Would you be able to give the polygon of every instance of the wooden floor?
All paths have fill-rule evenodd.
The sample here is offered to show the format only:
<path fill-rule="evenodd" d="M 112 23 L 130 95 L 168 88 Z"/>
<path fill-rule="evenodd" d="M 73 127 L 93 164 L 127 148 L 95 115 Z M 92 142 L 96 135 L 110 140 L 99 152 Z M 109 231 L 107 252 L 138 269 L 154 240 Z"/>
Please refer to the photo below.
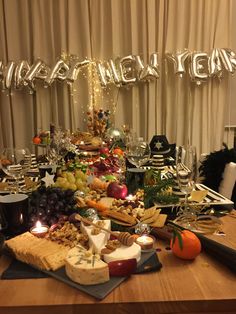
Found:
<path fill-rule="evenodd" d="M 159 272 L 144 274 L 134 275 L 128 279 L 112 292 L 102 301 L 97 301 L 93 298 L 63 283 L 51 278 L 39 279 L 11 280 L 0 280 L 0 314 L 11 314 L 15 313 L 24 314 L 72 314 L 79 313 L 83 314 L 90 313 L 98 314 L 103 313 L 111 314 L 126 313 L 133 313 L 137 314 L 142 313 L 183 313 L 187 314 L 210 313 L 236 313 L 236 275 L 204 252 L 193 261 L 184 261 L 173 256 L 170 250 L 166 250 L 168 244 L 159 240 L 156 245 L 162 250 L 157 254 L 164 267 Z M 231 217 L 224 217 L 224 222 L 223 229 L 227 236 L 211 236 L 211 237 L 236 249 L 236 219 Z M 8 257 L 2 256 L 0 260 L 0 273 L 6 268 L 10 260 Z"/>

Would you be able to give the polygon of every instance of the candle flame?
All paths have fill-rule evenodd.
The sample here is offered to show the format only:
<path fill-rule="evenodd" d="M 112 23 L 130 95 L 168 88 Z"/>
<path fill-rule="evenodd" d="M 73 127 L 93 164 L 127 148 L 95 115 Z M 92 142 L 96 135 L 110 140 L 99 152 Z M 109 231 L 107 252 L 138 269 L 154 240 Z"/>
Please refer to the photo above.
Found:
<path fill-rule="evenodd" d="M 153 242 L 153 240 L 150 236 L 146 235 L 143 235 L 138 238 L 140 242 L 144 243 Z"/>
<path fill-rule="evenodd" d="M 36 228 L 41 228 L 42 225 L 40 221 L 37 221 L 36 224 Z"/>

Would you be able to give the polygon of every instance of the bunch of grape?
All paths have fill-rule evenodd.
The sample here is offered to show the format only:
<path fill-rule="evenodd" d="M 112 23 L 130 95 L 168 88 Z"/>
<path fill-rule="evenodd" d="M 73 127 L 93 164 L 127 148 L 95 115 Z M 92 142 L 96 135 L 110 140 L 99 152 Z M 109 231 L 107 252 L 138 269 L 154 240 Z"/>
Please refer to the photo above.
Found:
<path fill-rule="evenodd" d="M 77 207 L 76 206 L 76 201 L 74 197 L 74 191 L 67 189 L 62 189 L 58 187 L 50 187 L 46 188 L 45 186 L 42 186 L 32 193 L 29 200 L 30 204 L 30 208 L 31 210 L 29 222 L 30 226 L 33 226 L 39 220 L 42 224 L 46 224 L 50 226 L 56 223 L 63 218 L 64 215 L 68 216 L 76 211 Z"/>
<path fill-rule="evenodd" d="M 54 186 L 66 189 L 77 190 L 77 189 L 83 191 L 83 192 L 87 192 L 88 191 L 87 184 L 87 175 L 80 170 L 76 170 L 75 172 L 65 171 L 62 172 L 61 176 L 57 177 L 57 179 Z"/>

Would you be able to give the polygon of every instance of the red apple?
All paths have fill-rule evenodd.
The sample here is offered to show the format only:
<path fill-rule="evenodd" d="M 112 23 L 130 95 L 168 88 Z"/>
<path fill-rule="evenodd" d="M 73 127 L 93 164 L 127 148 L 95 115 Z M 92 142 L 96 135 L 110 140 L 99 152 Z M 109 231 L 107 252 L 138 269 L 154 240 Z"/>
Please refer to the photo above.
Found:
<path fill-rule="evenodd" d="M 108 263 L 109 271 L 110 276 L 123 277 L 129 276 L 130 275 L 135 272 L 135 271 L 137 267 L 137 262 L 135 258 L 131 259 L 130 259 L 114 261 Z"/>
<path fill-rule="evenodd" d="M 124 184 L 120 184 L 117 182 L 110 182 L 107 188 L 107 196 L 116 198 L 117 199 L 125 199 L 126 195 L 127 197 L 128 191 L 127 186 Z"/>
<path fill-rule="evenodd" d="M 109 148 L 107 147 L 101 147 L 99 150 L 100 154 L 103 154 L 108 155 L 109 153 Z"/>

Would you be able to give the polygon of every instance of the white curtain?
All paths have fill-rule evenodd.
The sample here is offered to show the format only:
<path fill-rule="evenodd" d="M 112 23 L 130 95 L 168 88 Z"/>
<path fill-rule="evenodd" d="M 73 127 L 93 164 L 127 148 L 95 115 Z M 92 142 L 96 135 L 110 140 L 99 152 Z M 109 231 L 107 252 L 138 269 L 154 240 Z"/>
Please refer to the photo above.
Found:
<path fill-rule="evenodd" d="M 0 147 L 11 145 L 30 146 L 33 135 L 40 129 L 48 130 L 50 122 L 73 131 L 77 129 L 86 130 L 86 113 L 89 108 L 111 109 L 113 121 L 118 128 L 123 124 L 128 124 L 141 136 L 150 141 L 154 134 L 165 134 L 170 142 L 179 145 L 189 143 L 196 145 L 199 153 L 212 151 L 220 148 L 223 140 L 225 113 L 229 105 L 229 81 L 231 77 L 226 74 L 221 80 L 211 79 L 199 86 L 191 82 L 187 72 L 182 79 L 174 75 L 172 67 L 166 65 L 165 53 L 183 51 L 185 47 L 191 51 L 209 52 L 214 48 L 232 48 L 232 0 L 65 0 L 0 0 L 0 59 L 6 64 L 10 61 L 28 60 L 32 64 L 38 57 L 51 66 L 63 52 L 76 55 L 81 59 L 106 60 L 129 55 L 140 55 L 147 63 L 151 53 L 157 52 L 160 66 L 160 78 L 148 83 L 139 83 L 127 89 L 112 86 L 106 90 L 102 89 L 94 75 L 89 69 L 85 69 L 72 88 L 64 83 L 56 82 L 46 89 L 41 82 L 36 82 L 36 93 L 31 95 L 27 90 L 13 90 L 9 93 L 5 91 L 0 93 L 0 124 L 1 128 Z"/>

